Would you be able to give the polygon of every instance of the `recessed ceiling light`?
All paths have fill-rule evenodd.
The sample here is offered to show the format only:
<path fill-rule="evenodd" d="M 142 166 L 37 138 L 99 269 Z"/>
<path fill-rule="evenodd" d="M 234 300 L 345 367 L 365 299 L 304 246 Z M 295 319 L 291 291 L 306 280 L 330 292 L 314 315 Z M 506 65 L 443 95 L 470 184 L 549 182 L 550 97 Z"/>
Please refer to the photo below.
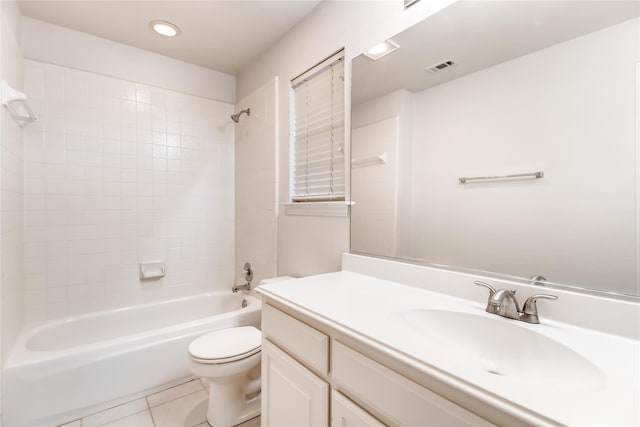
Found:
<path fill-rule="evenodd" d="M 385 41 L 377 44 L 366 51 L 364 55 L 374 60 L 376 60 L 398 49 L 399 45 L 394 42 L 390 40 Z"/>
<path fill-rule="evenodd" d="M 154 30 L 157 33 L 163 36 L 169 37 L 173 37 L 178 35 L 182 32 L 176 25 L 170 22 L 161 20 L 154 20 L 149 23 L 150 28 Z"/>

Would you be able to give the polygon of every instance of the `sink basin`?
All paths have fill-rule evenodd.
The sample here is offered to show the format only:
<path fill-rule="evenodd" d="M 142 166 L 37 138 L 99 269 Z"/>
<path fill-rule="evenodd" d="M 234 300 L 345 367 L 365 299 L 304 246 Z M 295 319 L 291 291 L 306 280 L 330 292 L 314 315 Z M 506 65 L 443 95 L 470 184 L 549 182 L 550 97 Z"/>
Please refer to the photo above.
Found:
<path fill-rule="evenodd" d="M 551 384 L 570 387 L 597 389 L 603 386 L 605 378 L 601 370 L 588 360 L 575 351 L 559 342 L 520 324 L 516 321 L 498 317 L 493 318 L 478 314 L 441 310 L 416 309 L 393 313 L 391 320 L 424 344 L 425 353 L 438 354 L 448 360 L 482 372 L 487 375 L 516 379 L 521 382 Z"/>

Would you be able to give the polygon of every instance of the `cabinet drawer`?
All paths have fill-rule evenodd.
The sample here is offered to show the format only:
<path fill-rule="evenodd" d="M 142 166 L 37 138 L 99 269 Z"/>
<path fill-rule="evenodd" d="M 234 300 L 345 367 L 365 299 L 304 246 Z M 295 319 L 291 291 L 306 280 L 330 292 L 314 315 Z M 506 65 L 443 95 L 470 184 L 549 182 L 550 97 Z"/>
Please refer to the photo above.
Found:
<path fill-rule="evenodd" d="M 334 386 L 358 404 L 368 408 L 389 425 L 402 426 L 491 426 L 494 425 L 459 406 L 430 391 L 416 383 L 334 340 L 332 347 L 332 374 Z"/>
<path fill-rule="evenodd" d="M 347 427 L 351 426 L 374 427 L 384 427 L 386 426 L 364 410 L 352 402 L 339 392 L 332 390 L 331 409 L 331 427 Z"/>
<path fill-rule="evenodd" d="M 277 344 L 309 367 L 324 375 L 328 374 L 329 340 L 328 336 L 305 324 L 269 305 L 265 304 L 262 308 L 262 329 L 263 335 Z"/>

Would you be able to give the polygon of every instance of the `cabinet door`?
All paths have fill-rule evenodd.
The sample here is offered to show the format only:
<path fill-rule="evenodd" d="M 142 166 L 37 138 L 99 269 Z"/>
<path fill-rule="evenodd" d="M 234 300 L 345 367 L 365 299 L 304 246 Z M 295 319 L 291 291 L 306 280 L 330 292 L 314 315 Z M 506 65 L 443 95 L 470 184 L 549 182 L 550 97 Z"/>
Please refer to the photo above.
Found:
<path fill-rule="evenodd" d="M 340 393 L 332 389 L 331 410 L 331 427 L 385 427 L 385 425 L 380 422 L 364 410 L 352 402 Z"/>
<path fill-rule="evenodd" d="M 296 427 L 304 426 L 315 427 L 328 427 L 328 409 L 329 385 L 268 340 L 264 339 L 262 349 L 262 413 L 261 426 Z"/>

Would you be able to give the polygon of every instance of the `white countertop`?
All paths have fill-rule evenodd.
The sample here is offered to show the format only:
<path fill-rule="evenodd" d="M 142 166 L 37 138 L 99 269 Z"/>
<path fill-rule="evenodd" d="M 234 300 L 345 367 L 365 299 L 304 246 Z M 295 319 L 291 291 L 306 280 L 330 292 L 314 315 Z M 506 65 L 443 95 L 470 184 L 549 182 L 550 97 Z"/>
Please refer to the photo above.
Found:
<path fill-rule="evenodd" d="M 548 424 L 550 419 L 560 424 L 573 425 L 640 425 L 640 341 L 545 319 L 541 316 L 541 324 L 534 325 L 503 318 L 485 312 L 486 299 L 476 301 L 451 296 L 347 271 L 343 271 L 284 282 L 260 286 L 258 292 L 318 318 L 329 326 L 343 329 L 355 338 L 363 338 L 377 342 L 390 354 L 406 356 L 416 361 L 419 369 L 485 401 L 489 401 L 501 411 L 520 417 L 525 413 L 528 422 L 533 420 L 535 424 Z M 398 312 L 417 310 L 441 310 L 466 313 L 512 323 L 517 327 L 530 329 L 560 343 L 581 355 L 594 365 L 599 374 L 587 381 L 567 382 L 561 381 L 562 374 L 558 375 L 558 381 L 537 379 L 535 375 L 516 376 L 512 377 L 493 375 L 471 363 L 465 363 L 454 354 L 445 352 L 441 346 L 430 345 L 428 339 L 417 339 L 416 331 L 410 331 L 397 321 Z"/>

